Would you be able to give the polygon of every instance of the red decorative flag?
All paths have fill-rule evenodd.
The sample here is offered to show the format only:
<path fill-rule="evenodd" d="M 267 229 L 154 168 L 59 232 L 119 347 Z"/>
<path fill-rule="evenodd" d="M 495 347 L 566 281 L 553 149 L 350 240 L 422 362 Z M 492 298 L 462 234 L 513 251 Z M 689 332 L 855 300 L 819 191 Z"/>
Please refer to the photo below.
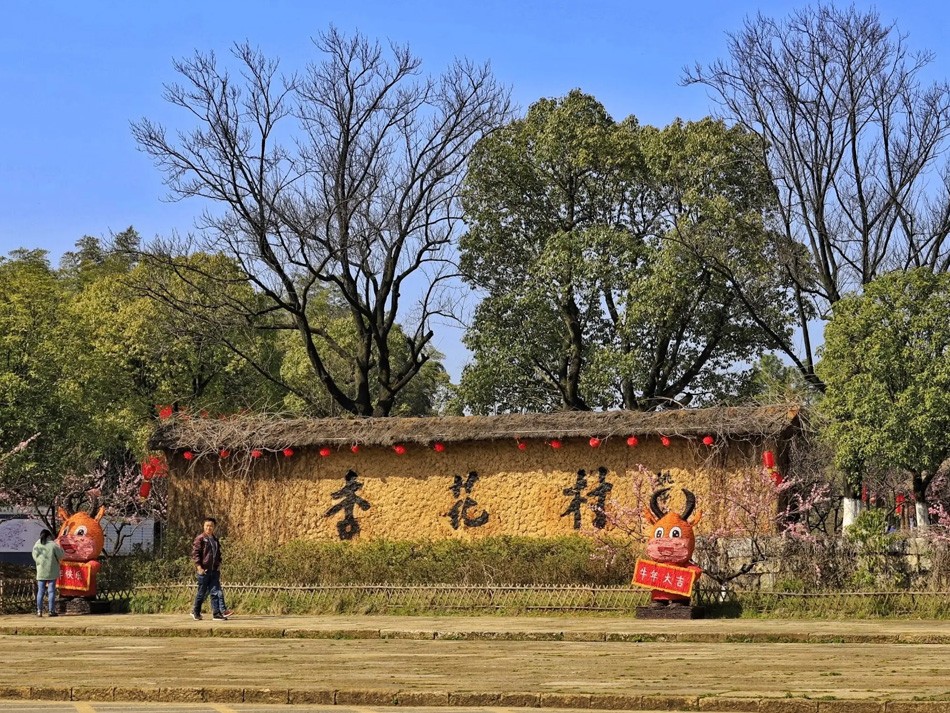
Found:
<path fill-rule="evenodd" d="M 661 563 L 638 558 L 632 584 L 686 597 L 691 595 L 697 573 L 695 570 L 670 564 Z"/>

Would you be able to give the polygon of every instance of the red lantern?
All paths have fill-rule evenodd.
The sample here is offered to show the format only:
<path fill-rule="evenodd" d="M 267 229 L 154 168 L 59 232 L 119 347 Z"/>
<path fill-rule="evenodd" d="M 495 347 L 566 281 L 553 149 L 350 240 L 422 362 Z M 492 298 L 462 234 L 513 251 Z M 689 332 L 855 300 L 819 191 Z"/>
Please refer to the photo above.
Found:
<path fill-rule="evenodd" d="M 712 446 L 714 443 L 714 438 L 710 435 L 706 435 L 702 440 L 703 444 L 707 446 Z"/>
<path fill-rule="evenodd" d="M 636 447 L 638 444 L 638 440 L 636 436 L 630 435 L 627 440 L 627 445 L 630 447 Z"/>
<path fill-rule="evenodd" d="M 774 453 L 771 451 L 764 451 L 762 455 L 762 460 L 763 464 L 766 468 L 771 469 L 775 467 L 775 462 Z"/>
<path fill-rule="evenodd" d="M 770 478 L 776 487 L 783 485 L 784 480 L 781 474 L 776 471 L 772 471 L 770 474 Z"/>
<path fill-rule="evenodd" d="M 526 443 L 522 441 L 518 441 L 517 444 L 518 449 L 522 451 L 526 450 L 527 446 L 527 444 Z"/>
<path fill-rule="evenodd" d="M 554 439 L 550 441 L 550 446 L 554 449 L 559 449 L 563 446 L 562 445 L 561 441 L 557 439 Z"/>
<path fill-rule="evenodd" d="M 406 453 L 406 449 L 404 445 L 400 444 L 399 444 L 395 446 L 394 445 L 394 450 L 397 455 L 403 455 Z"/>
<path fill-rule="evenodd" d="M 219 453 L 219 457 L 222 459 L 227 459 L 230 455 L 230 451 L 227 449 L 221 449 Z"/>
<path fill-rule="evenodd" d="M 444 443 L 438 442 L 433 445 L 433 450 L 440 453 L 445 451 L 445 447 Z"/>
<path fill-rule="evenodd" d="M 671 443 L 671 439 L 665 436 L 661 436 L 661 442 L 664 447 L 669 447 Z"/>
<path fill-rule="evenodd" d="M 359 452 L 359 445 L 355 444 L 353 444 L 350 449 L 353 454 L 354 452 L 354 454 Z"/>
<path fill-rule="evenodd" d="M 262 451 L 261 451 L 257 449 L 253 449 L 250 454 L 252 458 L 256 459 L 260 458 L 263 454 Z"/>
<path fill-rule="evenodd" d="M 600 446 L 601 445 L 601 441 L 599 438 L 595 437 L 591 437 L 589 440 L 589 444 L 592 448 L 596 448 Z"/>
<path fill-rule="evenodd" d="M 289 458 L 293 456 L 294 452 L 292 448 L 288 447 L 284 448 L 282 452 L 284 456 L 285 457 Z M 323 455 L 322 450 L 321 451 L 321 455 Z M 329 453 L 326 454 L 329 455 Z"/>
<path fill-rule="evenodd" d="M 331 449 L 328 447 L 322 447 L 319 451 L 319 455 L 322 457 L 327 457 L 331 455 Z M 292 456 L 292 452 L 291 450 L 291 454 Z M 285 449 L 288 450 L 290 449 Z"/>
<path fill-rule="evenodd" d="M 140 498 L 145 499 L 149 497 L 151 489 L 151 482 L 143 482 L 140 487 L 139 494 Z"/>
<path fill-rule="evenodd" d="M 185 460 L 189 461 L 193 459 L 194 455 L 190 450 L 185 450 L 182 455 Z"/>

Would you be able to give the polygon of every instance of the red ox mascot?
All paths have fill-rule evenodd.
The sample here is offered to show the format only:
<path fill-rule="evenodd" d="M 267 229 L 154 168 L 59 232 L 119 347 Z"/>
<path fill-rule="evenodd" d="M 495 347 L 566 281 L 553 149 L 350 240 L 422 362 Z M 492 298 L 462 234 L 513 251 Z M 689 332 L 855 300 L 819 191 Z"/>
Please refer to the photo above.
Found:
<path fill-rule="evenodd" d="M 681 606 L 689 605 L 693 586 L 703 570 L 690 561 L 695 547 L 694 527 L 701 521 L 702 513 L 695 510 L 695 495 L 688 490 L 683 490 L 686 500 L 685 507 L 682 514 L 671 512 L 663 513 L 658 500 L 671 489 L 663 488 L 653 492 L 649 509 L 644 509 L 644 514 L 653 531 L 646 548 L 647 560 L 638 560 L 633 584 L 652 588 L 652 607 Z"/>
<path fill-rule="evenodd" d="M 96 580 L 100 565 L 97 559 L 104 548 L 104 533 L 100 521 L 105 511 L 105 507 L 100 507 L 94 517 L 82 511 L 69 515 L 62 507 L 58 511 L 59 517 L 64 520 L 58 535 L 57 540 L 65 552 L 65 557 L 61 567 L 61 573 L 56 585 L 58 591 L 65 597 L 95 598 L 97 593 L 97 584 Z"/>

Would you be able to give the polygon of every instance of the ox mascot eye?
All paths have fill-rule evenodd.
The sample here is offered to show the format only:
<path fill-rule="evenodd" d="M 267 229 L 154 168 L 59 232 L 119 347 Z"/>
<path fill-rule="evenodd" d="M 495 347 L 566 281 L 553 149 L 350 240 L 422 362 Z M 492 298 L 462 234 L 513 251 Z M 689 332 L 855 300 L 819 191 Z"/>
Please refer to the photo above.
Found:
<path fill-rule="evenodd" d="M 76 530 L 75 532 L 75 536 L 80 537 L 85 536 L 87 533 L 87 527 L 84 525 L 80 525 Z"/>
<path fill-rule="evenodd" d="M 674 538 L 681 538 L 682 534 L 680 527 L 675 526 L 670 529 L 669 537 Z"/>
<path fill-rule="evenodd" d="M 664 529 L 661 527 L 657 527 L 654 533 L 654 538 L 662 538 L 664 535 Z"/>

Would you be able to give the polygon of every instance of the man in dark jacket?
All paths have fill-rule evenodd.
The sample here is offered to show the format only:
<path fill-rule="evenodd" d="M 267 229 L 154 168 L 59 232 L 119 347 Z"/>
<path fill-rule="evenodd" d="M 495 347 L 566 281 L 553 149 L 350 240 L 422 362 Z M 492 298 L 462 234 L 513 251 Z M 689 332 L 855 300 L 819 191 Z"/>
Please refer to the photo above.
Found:
<path fill-rule="evenodd" d="M 197 590 L 192 611 L 192 618 L 196 620 L 202 620 L 201 610 L 204 601 L 210 593 L 213 620 L 226 620 L 232 613 L 225 608 L 224 598 L 220 582 L 220 569 L 222 557 L 220 542 L 215 536 L 216 519 L 209 517 L 204 520 L 202 532 L 194 540 L 192 550 L 192 559 L 197 569 Z"/>

